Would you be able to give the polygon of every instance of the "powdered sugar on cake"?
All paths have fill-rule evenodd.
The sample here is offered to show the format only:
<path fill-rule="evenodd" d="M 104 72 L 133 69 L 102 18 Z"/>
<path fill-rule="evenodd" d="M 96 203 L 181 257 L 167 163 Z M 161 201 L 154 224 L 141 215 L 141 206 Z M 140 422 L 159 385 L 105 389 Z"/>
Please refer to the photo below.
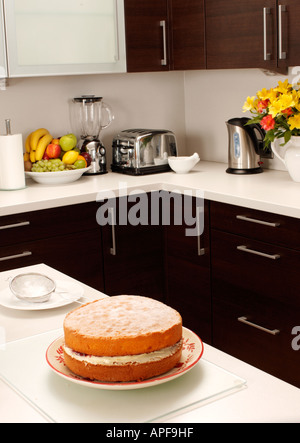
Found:
<path fill-rule="evenodd" d="M 79 309 L 73 312 L 71 317 L 67 317 L 65 323 L 68 328 L 75 331 L 79 328 L 82 336 L 97 337 L 100 331 L 103 338 L 119 337 L 123 335 L 127 337 L 132 337 L 150 334 L 171 328 L 175 324 L 181 324 L 181 318 L 179 314 L 171 308 L 154 300 L 138 296 L 125 296 L 120 296 L 102 299 L 96 302 L 83 306 Z"/>

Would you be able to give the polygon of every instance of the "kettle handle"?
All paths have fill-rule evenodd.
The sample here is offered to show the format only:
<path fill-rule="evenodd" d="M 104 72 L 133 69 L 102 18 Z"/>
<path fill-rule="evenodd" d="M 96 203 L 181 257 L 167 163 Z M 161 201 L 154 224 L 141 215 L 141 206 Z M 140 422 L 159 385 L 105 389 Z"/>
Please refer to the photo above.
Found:
<path fill-rule="evenodd" d="M 256 153 L 259 154 L 260 146 L 259 147 L 259 142 L 254 131 L 255 128 L 260 134 L 262 138 L 262 146 L 264 141 L 266 133 L 265 132 L 261 126 L 260 124 L 254 123 L 249 125 L 244 126 L 248 132 L 252 139 L 253 140 L 254 140 L 256 148 Z"/>

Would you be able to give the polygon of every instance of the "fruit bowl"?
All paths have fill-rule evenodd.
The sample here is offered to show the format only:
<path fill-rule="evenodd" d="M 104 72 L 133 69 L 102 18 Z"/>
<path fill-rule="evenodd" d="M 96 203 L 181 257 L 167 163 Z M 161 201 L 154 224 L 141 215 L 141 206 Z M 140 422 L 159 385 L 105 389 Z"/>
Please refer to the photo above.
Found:
<path fill-rule="evenodd" d="M 86 168 L 70 170 L 51 172 L 25 172 L 26 177 L 31 178 L 36 182 L 41 184 L 50 185 L 58 185 L 71 183 L 76 181 L 81 178 L 82 175 L 90 169 L 90 167 Z"/>

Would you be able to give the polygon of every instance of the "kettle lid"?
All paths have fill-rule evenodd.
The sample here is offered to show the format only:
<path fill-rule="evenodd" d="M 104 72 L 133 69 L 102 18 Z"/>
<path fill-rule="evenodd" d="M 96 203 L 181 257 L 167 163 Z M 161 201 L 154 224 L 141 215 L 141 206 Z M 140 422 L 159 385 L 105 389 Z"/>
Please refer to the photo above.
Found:
<path fill-rule="evenodd" d="M 240 118 L 236 117 L 238 118 L 233 118 L 227 121 L 227 124 L 236 126 L 241 127 L 244 129 L 246 124 L 250 119 L 251 118 L 243 117 Z"/>

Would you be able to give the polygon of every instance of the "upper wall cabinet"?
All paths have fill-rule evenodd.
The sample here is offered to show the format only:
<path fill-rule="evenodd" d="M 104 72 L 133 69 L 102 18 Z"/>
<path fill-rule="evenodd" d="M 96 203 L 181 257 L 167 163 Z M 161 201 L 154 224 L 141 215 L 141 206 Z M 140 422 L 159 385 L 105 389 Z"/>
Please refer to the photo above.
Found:
<path fill-rule="evenodd" d="M 207 69 L 232 68 L 259 68 L 283 72 L 286 67 L 300 64 L 300 43 L 299 32 L 300 4 L 299 0 L 282 0 L 282 2 L 274 0 L 231 0 L 224 2 L 224 0 L 211 0 L 206 2 L 206 31 Z"/>
<path fill-rule="evenodd" d="M 0 39 L 0 78 L 6 78 L 7 76 L 7 69 L 6 50 L 6 40 L 4 26 L 4 16 L 3 5 L 1 1 L 0 3 L 0 34 L 1 32 Z"/>
<path fill-rule="evenodd" d="M 230 0 L 225 2 L 221 0 L 206 1 L 206 23 L 207 27 L 206 31 L 207 41 L 207 65 L 208 69 L 229 68 L 249 68 L 253 67 L 269 69 L 275 69 L 277 66 L 277 29 L 276 25 L 277 19 L 276 4 L 276 0 L 235 0 Z"/>
<path fill-rule="evenodd" d="M 8 60 L 8 71 L 9 77 L 17 77 L 51 75 L 84 74 L 97 73 L 126 72 L 125 28 L 124 21 L 124 0 L 4 0 L 4 5 Z"/>
<path fill-rule="evenodd" d="M 168 28 L 169 30 L 167 0 L 124 0 L 125 8 L 126 38 L 127 68 L 128 72 L 138 72 L 165 71 L 169 70 L 169 53 Z"/>
<path fill-rule="evenodd" d="M 300 64 L 300 34 L 299 30 L 300 16 L 300 4 L 299 0 L 283 0 L 278 2 L 278 27 L 279 39 L 278 62 L 278 67 L 299 66 Z"/>
<path fill-rule="evenodd" d="M 204 5 L 204 0 L 191 0 L 187 1 L 177 0 L 169 0 L 170 38 L 171 69 L 180 70 L 204 69 L 206 67 L 205 52 L 205 28 Z"/>
<path fill-rule="evenodd" d="M 204 22 L 204 0 L 190 0 L 186 2 L 179 0 L 124 0 L 125 4 L 126 36 L 127 64 L 128 72 L 159 71 L 197 69 L 205 69 Z"/>

